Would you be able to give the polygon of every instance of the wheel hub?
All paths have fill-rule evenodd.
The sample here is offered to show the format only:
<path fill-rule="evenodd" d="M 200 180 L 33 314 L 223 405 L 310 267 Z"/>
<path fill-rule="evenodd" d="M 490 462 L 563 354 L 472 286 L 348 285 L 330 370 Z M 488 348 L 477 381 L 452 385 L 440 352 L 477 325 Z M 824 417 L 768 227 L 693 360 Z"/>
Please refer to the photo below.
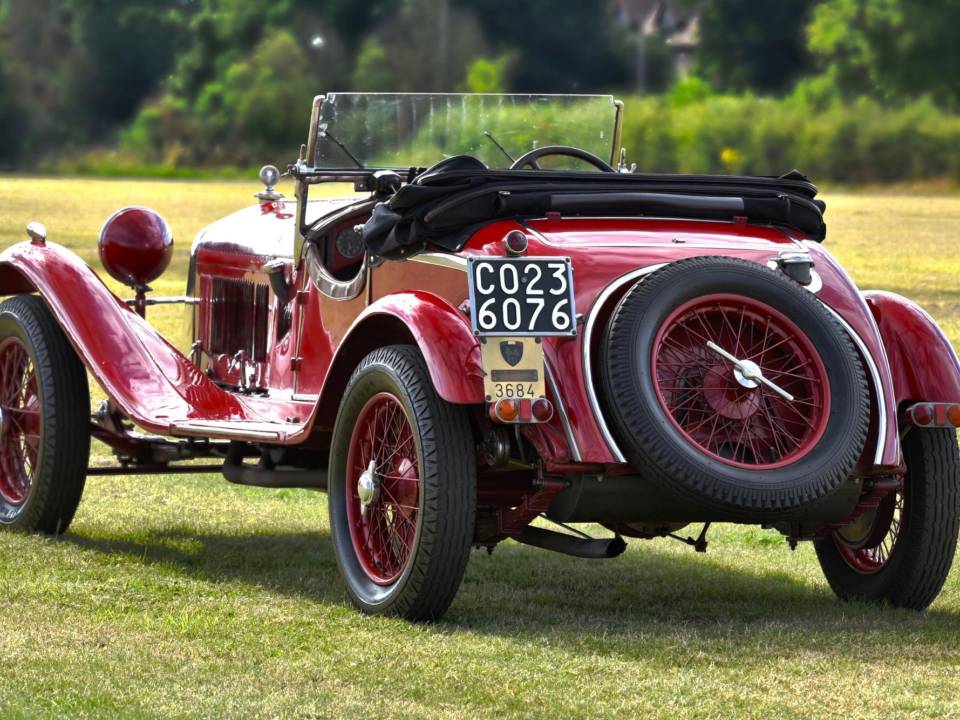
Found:
<path fill-rule="evenodd" d="M 733 366 L 733 374 L 738 383 L 744 387 L 753 389 L 759 386 L 758 380 L 763 377 L 760 367 L 753 361 L 744 359 L 740 361 L 740 366 Z"/>
<path fill-rule="evenodd" d="M 361 516 L 365 515 L 368 507 L 376 501 L 380 483 L 380 481 L 376 473 L 376 462 L 371 460 L 366 470 L 360 475 L 357 485 L 357 491 L 361 507 Z"/>
<path fill-rule="evenodd" d="M 723 417 L 735 420 L 743 420 L 756 413 L 760 406 L 760 394 L 731 387 L 729 380 L 729 369 L 725 366 L 719 365 L 714 367 L 704 375 L 703 386 L 704 396 L 711 408 Z M 758 384 L 754 383 L 754 390 Z M 743 385 L 748 388 L 751 386 Z"/>

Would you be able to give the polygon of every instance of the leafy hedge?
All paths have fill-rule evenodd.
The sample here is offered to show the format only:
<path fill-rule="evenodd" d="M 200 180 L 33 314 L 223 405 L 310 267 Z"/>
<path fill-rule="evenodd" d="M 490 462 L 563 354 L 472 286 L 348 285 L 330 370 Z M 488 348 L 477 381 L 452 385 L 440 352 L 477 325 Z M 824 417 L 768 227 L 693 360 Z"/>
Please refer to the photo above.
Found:
<path fill-rule="evenodd" d="M 797 168 L 814 179 L 861 183 L 903 181 L 931 178 L 951 178 L 960 181 L 960 116 L 946 113 L 927 102 L 918 102 L 896 109 L 865 98 L 845 105 L 834 101 L 819 109 L 794 97 L 783 100 L 745 96 L 711 96 L 680 102 L 669 96 L 625 99 L 625 118 L 622 141 L 629 159 L 643 172 L 779 174 Z"/>

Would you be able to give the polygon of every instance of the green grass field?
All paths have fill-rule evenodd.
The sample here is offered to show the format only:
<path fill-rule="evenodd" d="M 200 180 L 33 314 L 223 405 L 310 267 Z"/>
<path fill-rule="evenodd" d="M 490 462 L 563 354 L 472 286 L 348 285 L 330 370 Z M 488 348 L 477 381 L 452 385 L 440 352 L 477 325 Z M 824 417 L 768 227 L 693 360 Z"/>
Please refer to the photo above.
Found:
<path fill-rule="evenodd" d="M 91 478 L 71 531 L 58 540 L 0 534 L 0 718 L 154 717 L 265 718 L 587 718 L 900 718 L 960 717 L 960 567 L 954 569 L 942 595 L 927 614 L 838 603 L 827 588 L 809 544 L 792 552 L 777 533 L 725 525 L 712 530 L 708 554 L 699 555 L 673 541 L 634 542 L 620 559 L 596 562 L 553 555 L 511 542 L 473 557 L 459 596 L 443 623 L 425 626 L 359 615 L 346 603 L 330 545 L 324 496 L 306 491 L 272 491 L 231 486 L 218 477 Z M 828 194 L 829 247 L 864 288 L 885 287 L 914 297 L 937 317 L 954 343 L 960 345 L 960 195 Z M 28 220 L 45 221 L 52 240 L 70 246 L 99 269 L 95 237 L 108 214 L 126 203 L 153 206 L 166 216 L 177 234 L 177 260 L 155 289 L 161 293 L 181 293 L 190 239 L 202 225 L 251 201 L 257 183 L 0 179 L 0 248 L 21 240 Z M 149 311 L 165 333 L 181 333 L 181 310 Z"/>

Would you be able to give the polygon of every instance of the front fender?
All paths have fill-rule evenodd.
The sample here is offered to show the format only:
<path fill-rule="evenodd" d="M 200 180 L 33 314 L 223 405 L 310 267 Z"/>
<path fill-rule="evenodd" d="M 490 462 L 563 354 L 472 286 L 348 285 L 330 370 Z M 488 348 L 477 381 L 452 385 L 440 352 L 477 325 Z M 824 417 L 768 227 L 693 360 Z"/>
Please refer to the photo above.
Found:
<path fill-rule="evenodd" d="M 113 402 L 137 424 L 152 432 L 169 433 L 174 426 L 197 418 L 220 421 L 253 421 L 260 420 L 231 395 L 216 386 L 151 326 L 111 292 L 91 268 L 72 252 L 52 242 L 40 243 L 22 242 L 0 253 L 0 296 L 35 291 L 39 292 L 87 368 Z"/>
<path fill-rule="evenodd" d="M 960 363 L 952 346 L 932 317 L 915 303 L 897 294 L 883 291 L 869 291 L 862 294 L 877 323 L 887 352 L 898 409 L 906 402 L 922 401 L 960 403 Z"/>
<path fill-rule="evenodd" d="M 363 310 L 350 327 L 339 346 L 324 384 L 319 404 L 321 411 L 320 421 L 324 425 L 331 425 L 339 398 L 353 370 L 365 355 L 377 348 L 396 343 L 416 344 L 424 356 L 435 390 L 444 400 L 457 404 L 475 404 L 484 402 L 482 365 L 479 344 L 463 314 L 441 297 L 424 291 L 405 291 L 384 296 Z"/>

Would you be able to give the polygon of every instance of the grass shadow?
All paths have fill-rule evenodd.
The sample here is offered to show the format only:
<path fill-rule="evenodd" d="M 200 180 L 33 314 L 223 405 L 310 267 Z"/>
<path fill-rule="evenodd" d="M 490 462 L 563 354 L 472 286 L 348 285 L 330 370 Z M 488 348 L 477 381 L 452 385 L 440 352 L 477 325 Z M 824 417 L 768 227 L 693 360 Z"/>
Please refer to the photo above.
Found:
<path fill-rule="evenodd" d="M 790 644 L 781 646 L 785 655 L 805 646 L 839 657 L 850 650 L 835 637 L 852 634 L 884 646 L 908 630 L 935 645 L 946 641 L 953 651 L 960 632 L 960 615 L 935 609 L 923 614 L 862 604 L 841 604 L 826 587 L 781 569 L 746 570 L 724 563 L 724 558 L 667 552 L 631 552 L 609 561 L 578 560 L 506 542 L 490 557 L 474 552 L 461 592 L 446 619 L 436 627 L 442 632 L 464 630 L 483 635 L 538 640 L 549 637 L 551 643 L 577 647 L 597 642 L 594 652 L 644 652 L 635 646 L 639 637 L 655 644 L 670 643 L 681 637 L 697 643 L 729 642 L 732 636 L 790 638 Z M 238 535 L 211 534 L 187 529 L 153 531 L 143 538 L 96 538 L 68 533 L 63 539 L 83 549 L 171 569 L 208 582 L 237 582 L 274 593 L 305 598 L 325 605 L 348 605 L 328 534 L 303 532 Z"/>

